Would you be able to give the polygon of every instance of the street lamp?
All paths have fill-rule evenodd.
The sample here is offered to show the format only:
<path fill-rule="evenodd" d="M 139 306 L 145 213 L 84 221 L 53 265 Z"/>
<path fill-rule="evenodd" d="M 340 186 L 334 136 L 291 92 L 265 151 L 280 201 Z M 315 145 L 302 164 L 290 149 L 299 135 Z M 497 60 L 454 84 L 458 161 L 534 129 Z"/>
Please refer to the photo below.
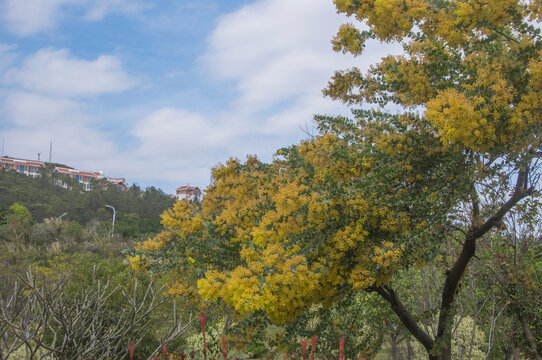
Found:
<path fill-rule="evenodd" d="M 113 211 L 112 224 L 111 237 L 113 237 L 114 231 L 115 217 L 115 213 L 116 215 L 115 209 L 114 207 L 109 205 L 105 205 L 105 207 L 111 208 Z"/>
<path fill-rule="evenodd" d="M 61 221 L 59 220 L 64 216 L 68 214 L 66 211 L 65 213 L 64 213 L 58 217 L 57 216 L 57 221 Z"/>

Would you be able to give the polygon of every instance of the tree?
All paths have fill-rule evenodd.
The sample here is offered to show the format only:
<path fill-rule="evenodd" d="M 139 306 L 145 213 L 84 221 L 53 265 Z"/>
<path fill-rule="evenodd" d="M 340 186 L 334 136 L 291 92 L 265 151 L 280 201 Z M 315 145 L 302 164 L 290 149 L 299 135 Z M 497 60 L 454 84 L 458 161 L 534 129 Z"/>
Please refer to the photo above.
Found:
<path fill-rule="evenodd" d="M 377 102 L 381 105 L 397 104 L 407 111 L 422 106 L 424 127 L 431 130 L 444 146 L 453 148 L 464 159 L 469 161 L 466 171 L 469 175 L 464 195 L 469 198 L 468 217 L 463 216 L 461 223 L 465 229 L 462 250 L 447 275 L 442 294 L 438 332 L 435 341 L 424 336 L 404 313 L 393 291 L 378 290 L 390 303 L 399 316 L 432 355 L 441 354 L 443 358 L 450 358 L 449 322 L 452 317 L 455 293 L 469 263 L 474 255 L 477 241 L 502 222 L 503 217 L 524 198 L 534 195 L 539 174 L 537 166 L 540 153 L 542 66 L 542 45 L 539 26 L 542 13 L 540 3 L 535 1 L 522 2 L 505 0 L 498 3 L 480 0 L 447 2 L 433 1 L 348 1 L 336 0 L 337 9 L 366 23 L 369 31 L 360 31 L 350 24 L 343 25 L 334 40 L 334 49 L 361 55 L 365 39 L 373 38 L 386 42 L 398 40 L 403 46 L 406 55 L 386 57 L 364 76 L 356 69 L 336 73 L 325 92 L 329 96 L 353 104 Z M 435 343 L 442 349 L 436 350 Z M 496 191 L 488 187 L 498 187 Z"/>
<path fill-rule="evenodd" d="M 451 359 L 451 333 L 455 312 L 455 299 L 469 265 L 475 258 L 477 244 L 503 227 L 503 217 L 520 203 L 538 209 L 542 121 L 539 113 L 542 100 L 542 43 L 538 26 L 542 16 L 540 2 L 498 1 L 471 0 L 467 1 L 407 0 L 334 0 L 338 10 L 366 24 L 363 32 L 350 23 L 342 26 L 333 41 L 335 50 L 361 55 L 367 39 L 403 44 L 404 55 L 386 57 L 364 74 L 357 68 L 336 72 L 323 94 L 355 107 L 353 120 L 340 117 L 316 117 L 320 134 L 294 146 L 280 150 L 271 164 L 265 164 L 250 156 L 244 164 L 235 159 L 214 168 L 211 182 L 201 206 L 180 203 L 162 215 L 166 233 L 141 245 L 152 266 L 164 266 L 164 259 L 173 247 L 188 266 L 191 258 L 209 268 L 197 286 L 204 299 L 221 299 L 241 313 L 263 311 L 275 322 L 287 322 L 317 303 L 331 304 L 352 289 L 378 293 L 386 301 L 409 332 L 423 345 L 430 359 Z M 447 269 L 441 288 L 437 332 L 433 337 L 418 325 L 417 318 L 400 299 L 392 283 L 397 270 L 423 265 L 435 257 L 450 238 L 459 243 L 459 251 L 444 258 Z"/>
<path fill-rule="evenodd" d="M 13 239 L 12 239 L 15 244 L 19 245 L 27 240 L 28 236 L 33 220 L 32 216 L 28 209 L 19 203 L 15 203 L 8 208 L 7 219 L 7 223 L 12 233 Z"/>

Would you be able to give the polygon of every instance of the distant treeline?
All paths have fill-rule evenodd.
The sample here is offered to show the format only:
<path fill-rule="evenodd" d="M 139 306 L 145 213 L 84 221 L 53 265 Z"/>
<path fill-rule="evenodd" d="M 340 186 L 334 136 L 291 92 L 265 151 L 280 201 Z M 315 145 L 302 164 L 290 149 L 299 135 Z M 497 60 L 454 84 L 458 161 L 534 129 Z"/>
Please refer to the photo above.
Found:
<path fill-rule="evenodd" d="M 33 178 L 11 171 L 0 170 L 0 221 L 4 221 L 4 215 L 9 207 L 16 202 L 26 207 L 32 215 L 34 221 L 39 222 L 46 218 L 58 217 L 65 213 L 64 220 L 75 221 L 83 225 L 92 220 L 104 221 L 111 218 L 112 212 L 104 206 L 108 204 L 116 209 L 116 217 L 115 232 L 130 237 L 140 234 L 155 233 L 160 230 L 160 214 L 174 203 L 175 199 L 171 198 L 161 190 L 154 187 L 149 187 L 143 190 L 137 185 L 133 185 L 126 191 L 120 191 L 112 186 L 94 186 L 92 190 L 84 192 L 79 184 L 72 180 L 59 174 L 54 174 L 47 168 L 39 178 Z M 68 183 L 71 189 L 66 189 L 54 184 L 56 178 Z"/>

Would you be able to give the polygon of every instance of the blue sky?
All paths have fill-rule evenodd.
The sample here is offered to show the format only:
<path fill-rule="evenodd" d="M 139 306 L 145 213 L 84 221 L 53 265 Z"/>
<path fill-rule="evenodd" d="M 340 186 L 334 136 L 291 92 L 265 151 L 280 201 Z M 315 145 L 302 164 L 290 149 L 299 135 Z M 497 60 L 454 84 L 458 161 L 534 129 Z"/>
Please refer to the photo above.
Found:
<path fill-rule="evenodd" d="M 321 92 L 334 70 L 354 66 L 365 68 L 384 55 L 385 48 L 376 44 L 369 45 L 364 56 L 357 58 L 332 52 L 330 40 L 345 18 L 336 13 L 330 0 L 0 0 L 0 134 L 5 140 L 4 154 L 36 160 L 38 151 L 48 161 L 49 143 L 53 140 L 53 160 L 83 170 L 100 170 L 110 177 L 122 177 L 143 187 L 154 185 L 171 194 L 180 185 L 193 184 L 204 188 L 208 185 L 211 167 L 233 156 L 243 159 L 248 154 L 255 154 L 268 161 L 277 149 L 297 142 L 306 136 L 303 130 L 316 113 L 347 114 L 345 106 L 322 97 Z"/>

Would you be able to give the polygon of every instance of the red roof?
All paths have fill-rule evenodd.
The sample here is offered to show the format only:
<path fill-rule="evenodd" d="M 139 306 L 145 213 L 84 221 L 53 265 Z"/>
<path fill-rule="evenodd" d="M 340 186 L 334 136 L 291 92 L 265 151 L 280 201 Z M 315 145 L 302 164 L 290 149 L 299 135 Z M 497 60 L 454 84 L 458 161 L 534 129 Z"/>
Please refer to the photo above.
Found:
<path fill-rule="evenodd" d="M 107 178 L 107 181 L 111 183 L 116 184 L 124 183 L 126 182 L 124 178 Z"/>
<path fill-rule="evenodd" d="M 61 172 L 67 172 L 69 173 L 71 169 L 64 168 L 58 167 L 56 167 L 55 170 Z"/>
<path fill-rule="evenodd" d="M 60 167 L 56 167 L 55 170 L 62 173 L 68 173 L 66 174 L 72 173 L 80 175 L 83 175 L 95 177 L 102 175 L 98 172 L 80 171 L 80 170 L 64 168 Z"/>
<path fill-rule="evenodd" d="M 36 166 L 44 166 L 46 165 L 42 162 L 35 161 L 29 160 L 19 159 L 2 157 L 0 160 L 2 162 L 15 163 L 13 162 L 23 163 Z"/>
<path fill-rule="evenodd" d="M 79 174 L 93 176 L 97 176 L 100 174 L 96 172 L 78 171 L 76 170 Z"/>
<path fill-rule="evenodd" d="M 200 187 L 187 185 L 185 186 L 181 186 L 176 189 L 178 191 L 185 191 L 194 190 L 200 192 L 202 191 L 198 188 Z"/>

